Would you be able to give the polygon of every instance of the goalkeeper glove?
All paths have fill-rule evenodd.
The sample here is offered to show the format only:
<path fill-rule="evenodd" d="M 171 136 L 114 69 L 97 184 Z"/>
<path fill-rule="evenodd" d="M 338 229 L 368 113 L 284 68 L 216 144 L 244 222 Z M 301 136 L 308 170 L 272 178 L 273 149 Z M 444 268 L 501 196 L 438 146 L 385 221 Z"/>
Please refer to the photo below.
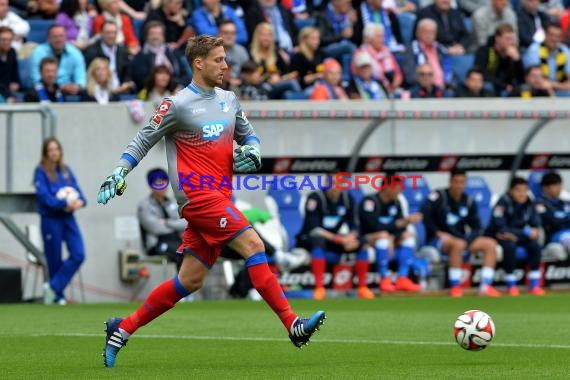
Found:
<path fill-rule="evenodd" d="M 105 204 L 116 195 L 122 195 L 126 189 L 127 185 L 124 179 L 128 172 L 128 169 L 123 167 L 117 167 L 110 176 L 109 175 L 101 186 L 97 198 L 98 203 Z"/>
<path fill-rule="evenodd" d="M 261 156 L 259 148 L 255 146 L 247 145 L 243 145 L 235 150 L 236 154 L 234 157 L 234 171 L 239 172 L 246 173 L 258 171 L 261 167 Z"/>

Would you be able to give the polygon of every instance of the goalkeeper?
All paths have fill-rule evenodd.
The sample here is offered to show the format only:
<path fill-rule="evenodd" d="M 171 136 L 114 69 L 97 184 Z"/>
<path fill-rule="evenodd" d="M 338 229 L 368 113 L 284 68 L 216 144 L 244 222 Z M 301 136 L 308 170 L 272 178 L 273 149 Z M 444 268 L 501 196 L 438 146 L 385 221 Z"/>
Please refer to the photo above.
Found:
<path fill-rule="evenodd" d="M 186 48 L 186 57 L 192 68 L 193 81 L 174 96 L 163 100 L 145 127 L 141 129 L 123 153 L 116 169 L 104 182 L 98 194 L 98 202 L 104 204 L 116 195 L 121 195 L 126 189 L 125 177 L 161 138 L 165 137 L 169 173 L 181 216 L 188 222 L 179 251 L 184 257 L 178 275 L 155 288 L 141 306 L 126 318 L 111 318 L 106 322 L 107 332 L 104 359 L 105 366 L 113 368 L 118 353 L 134 332 L 173 307 L 180 299 L 201 288 L 207 274 L 220 254 L 221 248 L 226 244 L 243 256 L 252 284 L 281 320 L 295 346 L 300 347 L 308 343 L 311 336 L 325 320 L 325 312 L 319 311 L 309 319 L 299 318 L 291 309 L 267 263 L 263 243 L 244 216 L 231 202 L 231 172 L 253 172 L 260 169 L 260 142 L 233 92 L 220 90 L 224 74 L 228 68 L 222 39 L 201 35 L 190 39 Z M 214 189 L 203 189 L 204 179 L 208 179 Z M 233 147 L 234 139 L 239 146 L 235 153 Z"/>

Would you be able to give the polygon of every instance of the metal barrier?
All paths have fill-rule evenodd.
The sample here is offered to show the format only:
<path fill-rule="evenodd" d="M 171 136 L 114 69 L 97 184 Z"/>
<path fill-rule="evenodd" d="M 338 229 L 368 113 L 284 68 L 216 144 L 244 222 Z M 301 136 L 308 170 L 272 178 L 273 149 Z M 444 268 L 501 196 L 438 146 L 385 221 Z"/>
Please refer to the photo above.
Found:
<path fill-rule="evenodd" d="M 13 177 L 12 169 L 13 163 L 13 136 L 14 132 L 13 127 L 13 115 L 19 113 L 39 113 L 41 117 L 42 138 L 44 139 L 50 136 L 55 136 L 56 132 L 56 119 L 54 111 L 49 106 L 43 105 L 3 105 L 0 108 L 0 114 L 6 114 L 6 130 L 5 134 L 6 148 L 6 176 L 5 180 L 6 186 L 6 192 L 10 192 L 14 189 L 12 187 Z"/>

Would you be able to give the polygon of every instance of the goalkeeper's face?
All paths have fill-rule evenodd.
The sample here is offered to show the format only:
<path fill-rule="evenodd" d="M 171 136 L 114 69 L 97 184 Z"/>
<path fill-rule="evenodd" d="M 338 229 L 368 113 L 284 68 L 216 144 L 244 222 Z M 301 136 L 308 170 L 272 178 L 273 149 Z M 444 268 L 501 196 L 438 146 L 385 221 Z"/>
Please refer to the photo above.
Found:
<path fill-rule="evenodd" d="M 212 49 L 206 58 L 203 62 L 203 70 L 201 71 L 204 82 L 212 87 L 222 85 L 225 73 L 228 68 L 226 61 L 226 56 L 224 48 L 221 46 Z"/>

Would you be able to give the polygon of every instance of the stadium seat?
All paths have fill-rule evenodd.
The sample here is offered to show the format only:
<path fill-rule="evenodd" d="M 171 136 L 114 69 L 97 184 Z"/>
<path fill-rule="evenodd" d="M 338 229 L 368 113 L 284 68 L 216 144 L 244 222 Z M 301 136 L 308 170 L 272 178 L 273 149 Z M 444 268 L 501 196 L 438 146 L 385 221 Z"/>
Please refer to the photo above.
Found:
<path fill-rule="evenodd" d="M 541 184 L 542 177 L 545 173 L 545 171 L 541 170 L 537 170 L 531 172 L 528 179 L 529 185 L 529 189 L 534 197 L 536 199 L 541 196 L 542 191 Z"/>
<path fill-rule="evenodd" d="M 408 203 L 409 207 L 409 213 L 418 212 L 427 198 L 430 192 L 430 188 L 427 182 L 423 176 L 419 178 L 415 178 L 415 185 L 414 187 L 413 179 L 408 175 L 404 184 L 405 188 L 401 191 Z"/>
<path fill-rule="evenodd" d="M 295 19 L 294 21 L 296 26 L 299 31 L 308 26 L 315 26 L 316 24 L 316 19 L 314 18 L 309 18 L 305 19 Z"/>
<path fill-rule="evenodd" d="M 491 203 L 492 193 L 485 179 L 480 176 L 468 176 L 465 188 L 465 192 L 470 196 L 471 196 L 476 204 L 483 227 L 487 226 L 490 220 L 491 212 Z"/>
<path fill-rule="evenodd" d="M 405 12 L 399 12 L 401 13 L 396 13 L 397 19 L 400 26 L 401 34 L 402 34 L 403 44 L 407 46 L 411 44 L 411 43 L 414 38 L 413 33 L 416 20 L 416 15 L 411 13 Z"/>
<path fill-rule="evenodd" d="M 137 95 L 135 94 L 123 94 L 119 95 L 119 100 L 122 101 L 136 100 L 137 99 Z"/>
<path fill-rule="evenodd" d="M 18 60 L 18 69 L 22 86 L 24 89 L 28 89 L 32 87 L 32 82 L 30 72 L 30 63 L 29 59 L 21 59 L 23 60 Z"/>
<path fill-rule="evenodd" d="M 287 249 L 290 250 L 296 246 L 296 236 L 302 227 L 303 221 L 300 211 L 301 194 L 296 190 L 289 190 L 273 189 L 273 188 L 268 191 L 266 202 L 270 211 L 276 211 L 281 222 L 287 233 Z M 271 199 L 274 203 L 273 208 L 269 203 Z M 276 210 L 271 210 L 275 208 L 276 206 Z"/>
<path fill-rule="evenodd" d="M 28 42 L 34 42 L 39 44 L 43 43 L 47 41 L 48 30 L 53 23 L 54 25 L 54 20 L 29 19 L 28 21 L 30 25 L 30 31 L 26 38 Z"/>
<path fill-rule="evenodd" d="M 309 99 L 309 95 L 304 92 L 300 91 L 299 92 L 295 91 L 286 91 L 283 95 L 284 99 L 289 100 L 307 100 Z"/>
<path fill-rule="evenodd" d="M 473 66 L 474 60 L 474 54 L 463 54 L 465 55 L 452 56 L 452 63 L 453 71 L 456 77 L 457 83 L 463 83 L 469 71 Z"/>

